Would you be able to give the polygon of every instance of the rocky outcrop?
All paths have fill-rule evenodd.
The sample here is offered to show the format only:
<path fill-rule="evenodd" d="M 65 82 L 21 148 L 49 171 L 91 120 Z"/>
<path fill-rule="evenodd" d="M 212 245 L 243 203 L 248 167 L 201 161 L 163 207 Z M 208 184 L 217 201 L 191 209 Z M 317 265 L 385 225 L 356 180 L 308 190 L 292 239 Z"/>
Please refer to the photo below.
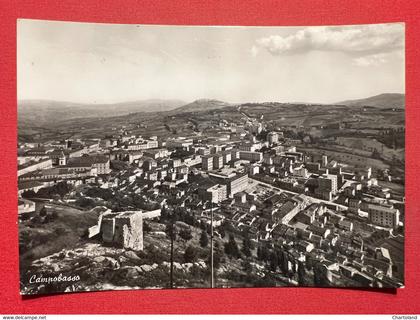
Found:
<path fill-rule="evenodd" d="M 66 292 L 100 290 L 104 290 L 104 286 L 111 288 L 112 286 L 119 287 L 165 287 L 168 285 L 170 262 L 166 261 L 159 264 L 155 263 L 147 263 L 134 251 L 121 248 L 107 247 L 97 243 L 87 243 L 80 247 L 72 250 L 66 249 L 51 255 L 34 261 L 23 279 L 28 279 L 32 274 L 55 275 L 62 274 L 63 276 L 76 275 L 80 277 L 80 281 L 72 283 L 55 283 L 52 290 L 52 284 L 38 284 L 22 283 L 21 289 L 23 293 L 28 294 L 46 293 L 54 291 L 57 292 Z M 204 270 L 208 267 L 204 261 L 199 261 L 192 263 L 184 263 L 174 262 L 174 269 L 178 272 L 185 274 L 189 274 L 194 270 Z"/>

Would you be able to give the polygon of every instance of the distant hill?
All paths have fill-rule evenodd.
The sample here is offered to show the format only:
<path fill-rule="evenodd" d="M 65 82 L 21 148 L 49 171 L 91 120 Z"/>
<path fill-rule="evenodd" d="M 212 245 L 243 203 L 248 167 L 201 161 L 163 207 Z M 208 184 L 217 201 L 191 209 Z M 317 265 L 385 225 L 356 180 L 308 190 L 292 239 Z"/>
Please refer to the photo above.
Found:
<path fill-rule="evenodd" d="M 177 113 L 190 112 L 196 112 L 219 109 L 231 106 L 233 106 L 233 105 L 222 101 L 209 99 L 200 99 L 193 102 L 177 108 L 176 109 L 172 111 Z"/>
<path fill-rule="evenodd" d="M 23 100 L 18 102 L 18 121 L 22 124 L 30 122 L 32 125 L 43 124 L 50 122 L 80 118 L 103 117 L 119 116 L 132 113 L 145 112 L 159 112 L 172 110 L 181 106 L 185 105 L 185 102 L 178 100 L 164 100 L 155 99 L 151 100 L 144 100 L 110 104 L 85 104 L 68 102 L 45 100 Z"/>
<path fill-rule="evenodd" d="M 405 94 L 391 93 L 385 93 L 363 99 L 349 100 L 336 103 L 342 105 L 352 106 L 356 106 L 360 107 L 367 106 L 381 108 L 390 108 L 405 109 Z"/>

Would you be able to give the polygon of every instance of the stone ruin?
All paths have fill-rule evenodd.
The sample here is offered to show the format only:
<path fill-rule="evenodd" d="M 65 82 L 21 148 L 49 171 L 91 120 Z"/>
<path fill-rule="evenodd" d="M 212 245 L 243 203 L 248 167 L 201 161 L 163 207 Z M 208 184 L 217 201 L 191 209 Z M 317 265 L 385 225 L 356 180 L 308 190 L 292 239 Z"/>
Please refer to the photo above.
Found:
<path fill-rule="evenodd" d="M 138 211 L 112 212 L 108 210 L 101 214 L 99 217 L 97 225 L 93 226 L 88 229 L 88 237 L 91 238 L 100 235 L 102 239 L 103 243 L 134 250 L 143 250 L 143 219 L 152 219 L 160 216 L 161 210 L 157 210 L 149 211 L 148 212 Z"/>

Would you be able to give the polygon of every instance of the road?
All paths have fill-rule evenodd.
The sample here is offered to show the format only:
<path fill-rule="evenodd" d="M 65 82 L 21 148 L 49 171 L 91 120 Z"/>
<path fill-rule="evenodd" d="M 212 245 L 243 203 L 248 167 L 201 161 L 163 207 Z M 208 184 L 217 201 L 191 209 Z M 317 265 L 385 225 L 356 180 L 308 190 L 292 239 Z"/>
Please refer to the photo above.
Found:
<path fill-rule="evenodd" d="M 263 185 L 277 191 L 282 192 L 290 193 L 296 195 L 298 195 L 307 199 L 311 202 L 314 203 L 324 203 L 336 206 L 341 209 L 344 210 L 348 210 L 348 207 L 346 206 L 329 201 L 318 199 L 307 195 L 301 194 L 287 190 L 279 188 L 267 183 L 256 180 L 252 178 L 249 178 L 250 182 L 251 180 L 254 185 L 254 183 Z"/>

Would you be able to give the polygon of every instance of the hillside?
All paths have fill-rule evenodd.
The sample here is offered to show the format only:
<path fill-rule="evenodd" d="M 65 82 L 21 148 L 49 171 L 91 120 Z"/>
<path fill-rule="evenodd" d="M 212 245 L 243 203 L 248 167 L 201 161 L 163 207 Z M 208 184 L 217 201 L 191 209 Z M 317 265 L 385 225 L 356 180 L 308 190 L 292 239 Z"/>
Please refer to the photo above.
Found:
<path fill-rule="evenodd" d="M 200 99 L 193 102 L 177 108 L 173 111 L 174 113 L 195 112 L 214 110 L 223 108 L 228 107 L 233 105 L 228 103 L 217 100 L 209 99 Z"/>
<path fill-rule="evenodd" d="M 164 100 L 154 99 L 152 100 L 144 100 L 110 104 L 84 104 L 68 102 L 45 100 L 24 100 L 18 102 L 18 120 L 20 124 L 30 123 L 40 125 L 52 122 L 79 118 L 107 117 L 116 116 L 120 116 L 125 114 L 143 112 L 158 112 L 172 110 L 185 104 L 185 102 L 178 100 Z"/>
<path fill-rule="evenodd" d="M 83 211 L 69 207 L 57 205 L 52 205 L 52 212 L 56 214 L 55 218 L 51 218 L 48 222 L 41 222 L 39 213 L 35 214 L 36 219 L 23 221 L 19 224 L 19 246 L 22 253 L 20 257 L 21 267 L 25 265 L 30 261 L 59 251 L 65 248 L 72 248 L 78 245 L 86 231 L 87 227 L 94 225 L 97 221 L 99 214 L 94 211 Z M 49 241 L 46 239 L 54 239 L 54 241 Z"/>
<path fill-rule="evenodd" d="M 354 100 L 343 101 L 336 104 L 351 106 L 358 106 L 356 107 L 368 106 L 380 108 L 390 108 L 405 109 L 405 94 L 388 93 L 381 94 L 367 98 Z"/>

